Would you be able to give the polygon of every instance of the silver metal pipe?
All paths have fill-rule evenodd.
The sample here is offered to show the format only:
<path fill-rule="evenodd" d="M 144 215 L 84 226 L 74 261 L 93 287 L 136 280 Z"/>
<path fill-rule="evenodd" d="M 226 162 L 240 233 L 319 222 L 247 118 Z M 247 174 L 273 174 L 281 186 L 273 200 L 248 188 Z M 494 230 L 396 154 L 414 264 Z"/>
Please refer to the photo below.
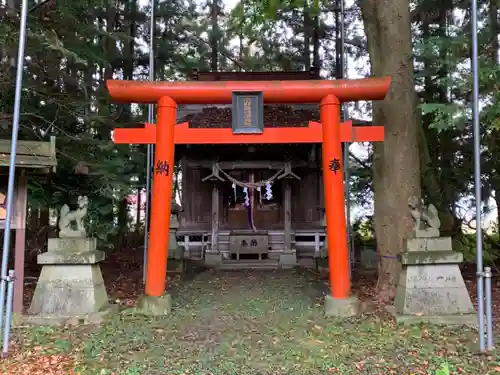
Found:
<path fill-rule="evenodd" d="M 3 333 L 3 338 L 2 355 L 5 356 L 8 354 L 10 335 L 10 331 L 12 316 L 13 305 L 14 289 L 14 285 L 15 271 L 10 269 L 8 276 L 8 286 L 7 293 L 6 308 L 5 327 Z"/>
<path fill-rule="evenodd" d="M 473 95 L 472 102 L 473 122 L 474 148 L 474 172 L 475 188 L 476 210 L 476 253 L 477 275 L 477 297 L 478 311 L 479 341 L 480 351 L 485 351 L 484 322 L 484 302 L 483 279 L 483 250 L 481 220 L 481 176 L 480 133 L 479 110 L 478 106 L 479 102 L 478 56 L 477 0 L 472 0 L 471 18 L 472 46 L 471 66 L 473 82 Z"/>
<path fill-rule="evenodd" d="M 27 22 L 28 0 L 22 0 L 20 21 L 19 42 L 17 61 L 16 83 L 15 92 L 13 121 L 12 122 L 12 129 L 11 150 L 9 166 L 8 186 L 5 224 L 1 266 L 0 277 L 0 331 L 1 329 L 4 310 L 5 296 L 6 290 L 7 272 L 11 232 L 11 224 L 13 211 L 15 188 L 15 173 L 16 163 L 17 145 L 20 117 L 20 111 L 22 91 L 25 50 Z"/>
<path fill-rule="evenodd" d="M 150 204 L 152 181 L 152 171 L 154 160 L 154 152 L 153 145 L 149 144 L 147 146 L 147 159 L 146 182 L 146 193 L 144 231 L 144 248 L 143 271 L 143 283 L 146 279 L 147 260 L 149 241 L 149 228 Z M 150 29 L 149 58 L 149 77 L 150 81 L 155 81 L 155 72 L 154 67 L 155 63 L 154 54 L 155 28 L 155 1 L 151 0 Z M 148 123 L 154 123 L 154 104 L 148 104 Z"/>
<path fill-rule="evenodd" d="M 486 348 L 488 351 L 492 351 L 494 347 L 493 338 L 493 330 L 492 307 L 492 273 L 490 267 L 485 267 L 484 271 L 485 287 L 485 299 L 486 321 Z"/>

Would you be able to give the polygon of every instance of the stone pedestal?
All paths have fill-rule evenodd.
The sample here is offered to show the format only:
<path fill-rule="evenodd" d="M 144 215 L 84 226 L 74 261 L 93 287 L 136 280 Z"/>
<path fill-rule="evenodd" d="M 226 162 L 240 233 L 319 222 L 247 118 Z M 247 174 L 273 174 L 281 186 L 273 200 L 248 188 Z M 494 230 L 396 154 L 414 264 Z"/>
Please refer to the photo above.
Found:
<path fill-rule="evenodd" d="M 168 246 L 168 259 L 183 259 L 184 248 L 178 244 L 176 236 L 176 230 L 171 229 L 169 233 Z"/>
<path fill-rule="evenodd" d="M 206 266 L 211 267 L 216 267 L 220 265 L 222 263 L 223 259 L 223 254 L 219 253 L 214 253 L 206 252 L 204 258 L 204 262 Z"/>
<path fill-rule="evenodd" d="M 429 237 L 427 238 L 416 238 L 407 240 L 406 250 L 401 256 L 403 267 L 399 280 L 393 312 L 398 323 L 404 323 L 408 324 L 426 322 L 447 325 L 455 324 L 476 325 L 475 311 L 459 268 L 459 263 L 463 261 L 463 254 L 452 251 L 451 237 Z"/>
<path fill-rule="evenodd" d="M 356 297 L 352 296 L 348 298 L 342 299 L 335 298 L 329 295 L 325 295 L 325 315 L 329 317 L 333 317 L 346 318 L 355 316 L 359 314 L 360 310 L 360 302 Z"/>
<path fill-rule="evenodd" d="M 80 324 L 98 322 L 111 310 L 101 271 L 98 263 L 105 259 L 105 253 L 96 249 L 96 239 L 90 238 L 53 238 L 48 241 L 48 252 L 39 255 L 37 259 L 43 266 L 28 313 L 27 319 L 31 321 L 46 324 L 65 324 L 69 323 Z"/>
<path fill-rule="evenodd" d="M 163 296 L 159 297 L 148 296 L 146 295 L 139 300 L 137 304 L 137 312 L 144 315 L 153 316 L 164 316 L 169 315 L 172 309 L 172 302 L 170 294 L 164 294 Z"/>
<path fill-rule="evenodd" d="M 177 241 L 177 230 L 179 227 L 179 223 L 176 214 L 171 214 L 170 227 L 168 243 L 168 259 L 167 268 L 168 272 L 177 273 L 184 273 L 186 266 L 184 256 L 184 247 L 179 245 Z"/>
<path fill-rule="evenodd" d="M 361 249 L 360 256 L 360 261 L 361 267 L 365 270 L 377 270 L 378 262 L 377 253 L 375 249 L 365 247 Z"/>
<path fill-rule="evenodd" d="M 326 228 L 325 229 L 325 237 L 324 242 L 322 247 L 320 247 L 319 252 L 315 253 L 315 257 L 316 269 L 322 276 L 328 276 L 329 274 L 329 270 L 328 247 L 328 241 L 327 237 Z"/>
<path fill-rule="evenodd" d="M 297 266 L 297 258 L 296 251 L 294 250 L 288 250 L 288 251 L 281 253 L 279 259 L 279 264 L 281 268 L 285 269 L 289 269 L 293 268 Z"/>

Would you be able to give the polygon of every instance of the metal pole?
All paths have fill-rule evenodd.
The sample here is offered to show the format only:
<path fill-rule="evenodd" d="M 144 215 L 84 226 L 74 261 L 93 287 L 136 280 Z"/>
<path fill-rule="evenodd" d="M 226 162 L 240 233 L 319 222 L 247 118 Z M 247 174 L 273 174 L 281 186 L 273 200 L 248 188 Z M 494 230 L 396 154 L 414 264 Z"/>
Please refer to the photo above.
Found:
<path fill-rule="evenodd" d="M 348 244 L 350 272 L 352 276 L 352 266 L 354 259 L 352 248 L 351 221 L 351 212 L 350 189 L 349 151 L 350 143 L 345 141 L 344 146 L 344 184 L 345 194 L 346 214 L 347 244 Z M 339 75 L 341 79 L 347 76 L 346 72 L 345 45 L 345 7 L 344 0 L 339 0 L 340 10 L 340 48 L 338 55 L 340 58 L 339 71 L 340 69 Z M 342 120 L 345 121 L 348 117 L 347 105 L 343 102 L 342 109 Z"/>
<path fill-rule="evenodd" d="M 472 38 L 472 50 L 471 63 L 473 83 L 473 95 L 472 102 L 473 122 L 474 148 L 474 172 L 475 188 L 476 210 L 476 252 L 477 274 L 477 294 L 478 314 L 479 336 L 479 344 L 481 352 L 485 350 L 484 323 L 484 302 L 483 279 L 483 256 L 481 218 L 481 193 L 480 138 L 479 107 L 478 109 L 479 97 L 478 62 L 477 11 L 477 0 L 472 0 L 471 18 Z"/>
<path fill-rule="evenodd" d="M 10 330 L 12 315 L 13 306 L 14 286 L 15 271 L 10 269 L 8 276 L 8 285 L 6 307 L 5 328 L 3 334 L 3 339 L 2 356 L 6 356 L 8 354 L 10 334 Z"/>
<path fill-rule="evenodd" d="M 12 132 L 11 149 L 9 170 L 6 215 L 4 233 L 1 270 L 0 277 L 0 329 L 1 331 L 4 309 L 5 297 L 6 289 L 6 285 L 8 278 L 7 272 L 10 243 L 11 227 L 15 189 L 15 171 L 16 165 L 17 143 L 19 129 L 21 97 L 22 93 L 22 84 L 24 65 L 26 31 L 28 0 L 22 0 L 22 4 L 20 22 L 19 45 L 18 49 L 15 96 L 13 120 L 12 125 Z"/>
<path fill-rule="evenodd" d="M 492 351 L 494 347 L 493 340 L 493 333 L 492 310 L 492 273 L 490 267 L 485 267 L 484 271 L 485 285 L 485 290 L 486 324 L 486 348 L 488 351 Z"/>
<path fill-rule="evenodd" d="M 143 282 L 145 282 L 146 276 L 147 260 L 149 240 L 149 227 L 150 205 L 152 178 L 152 170 L 154 154 L 153 144 L 147 144 L 147 160 L 146 183 L 146 194 L 145 217 L 144 249 L 143 270 Z M 155 1 L 151 0 L 150 29 L 149 58 L 149 78 L 151 82 L 155 80 L 154 62 L 155 18 Z M 148 104 L 148 123 L 154 123 L 154 104 Z"/>

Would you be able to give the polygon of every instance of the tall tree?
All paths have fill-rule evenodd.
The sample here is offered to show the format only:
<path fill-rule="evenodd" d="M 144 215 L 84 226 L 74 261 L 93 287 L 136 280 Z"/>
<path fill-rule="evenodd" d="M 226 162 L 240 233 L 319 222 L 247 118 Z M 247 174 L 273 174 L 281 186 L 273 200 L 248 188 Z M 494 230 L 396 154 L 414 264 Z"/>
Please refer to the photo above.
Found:
<path fill-rule="evenodd" d="M 385 142 L 374 145 L 373 166 L 375 232 L 379 257 L 379 287 L 382 297 L 393 297 L 401 265 L 397 256 L 403 248 L 405 239 L 411 235 L 413 223 L 408 210 L 408 197 L 421 195 L 417 121 L 416 116 L 416 98 L 413 75 L 413 60 L 409 0 L 362 0 L 361 5 L 363 21 L 366 34 L 372 72 L 376 76 L 391 76 L 392 84 L 385 100 L 373 103 L 373 122 L 385 125 Z"/>
<path fill-rule="evenodd" d="M 212 0 L 212 4 L 210 5 L 211 17 L 211 33 L 210 37 L 211 53 L 211 70 L 214 72 L 218 70 L 218 57 L 219 53 L 218 49 L 219 35 L 218 17 L 219 13 L 219 6 L 217 0 Z"/>

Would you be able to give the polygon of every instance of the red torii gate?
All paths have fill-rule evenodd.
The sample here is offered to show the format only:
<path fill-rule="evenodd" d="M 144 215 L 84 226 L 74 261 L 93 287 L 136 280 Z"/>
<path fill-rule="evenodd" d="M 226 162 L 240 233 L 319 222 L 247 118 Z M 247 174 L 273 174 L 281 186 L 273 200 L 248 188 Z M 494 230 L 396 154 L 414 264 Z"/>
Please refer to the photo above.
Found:
<path fill-rule="evenodd" d="M 326 215 L 330 276 L 331 300 L 346 300 L 350 295 L 349 258 L 348 253 L 345 214 L 341 142 L 384 141 L 383 126 L 353 127 L 350 121 L 340 125 L 340 102 L 366 100 L 380 100 L 385 97 L 391 81 L 389 77 L 352 80 L 266 81 L 184 82 L 149 82 L 108 80 L 107 85 L 111 97 L 118 102 L 148 104 L 157 103 L 157 125 L 147 123 L 144 128 L 114 130 L 114 142 L 132 144 L 156 144 L 152 199 L 150 247 L 148 253 L 145 292 L 150 298 L 161 297 L 165 294 L 168 243 L 172 190 L 172 172 L 175 144 L 235 144 L 318 143 L 322 143 L 322 162 Z M 320 123 L 312 122 L 305 128 L 280 127 L 276 128 L 264 128 L 262 134 L 234 134 L 231 129 L 191 128 L 185 123 L 176 125 L 176 108 L 178 104 L 231 104 L 233 92 L 261 92 L 265 103 L 320 103 Z"/>

